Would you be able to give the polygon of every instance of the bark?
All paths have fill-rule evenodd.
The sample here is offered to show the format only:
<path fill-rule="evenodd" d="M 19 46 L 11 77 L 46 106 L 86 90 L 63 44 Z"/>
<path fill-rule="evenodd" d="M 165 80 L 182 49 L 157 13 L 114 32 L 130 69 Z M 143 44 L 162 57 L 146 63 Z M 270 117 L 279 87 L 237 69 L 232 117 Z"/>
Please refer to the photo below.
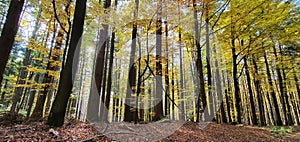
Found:
<path fill-rule="evenodd" d="M 15 37 L 17 33 L 19 25 L 18 24 L 19 20 L 22 10 L 24 4 L 24 0 L 11 0 L 8 11 L 5 23 L 3 28 L 2 31 L 0 39 L 0 63 L 0 88 L 2 88 L 2 82 L 5 69 L 6 66 L 9 59 L 10 54 L 15 40 Z M 14 107 L 13 109 L 10 110 L 14 110 Z"/>
<path fill-rule="evenodd" d="M 5 100 L 5 97 L 6 91 L 7 90 L 3 89 L 3 92 L 1 94 L 1 98 L 0 103 L 4 104 Z M 3 88 L 7 88 L 8 82 L 8 80 L 4 80 L 5 84 L 4 82 L 4 87 Z"/>
<path fill-rule="evenodd" d="M 298 100 L 298 106 L 300 105 L 300 86 L 297 76 L 296 70 L 294 68 L 293 71 L 294 81 L 295 83 L 297 92 Z M 300 109 L 298 108 L 299 110 L 300 113 Z"/>
<path fill-rule="evenodd" d="M 142 49 L 140 45 L 140 40 L 138 40 L 139 46 L 138 54 L 139 52 L 138 58 L 139 56 L 138 63 L 138 71 L 137 75 L 138 73 L 137 89 L 137 93 L 135 99 L 135 122 L 133 123 L 137 124 L 140 120 L 139 117 L 139 112 L 143 113 L 142 108 L 142 102 L 140 108 L 139 106 L 139 97 L 140 93 L 144 90 L 141 87 L 143 84 L 142 80 L 143 74 L 141 74 L 141 59 Z M 137 6 L 135 7 L 138 7 L 139 0 L 136 0 L 136 4 Z M 140 116 L 143 115 L 143 114 L 141 114 Z"/>
<path fill-rule="evenodd" d="M 231 80 L 227 79 L 227 83 L 225 81 L 225 72 L 221 73 L 223 74 L 223 78 L 224 82 L 223 80 L 224 85 L 227 84 L 227 88 L 226 87 L 225 91 L 226 107 L 228 119 L 228 122 L 231 123 L 232 121 L 231 112 L 231 108 L 232 104 L 229 102 L 232 102 L 231 99 L 230 95 L 231 93 L 230 81 Z"/>
<path fill-rule="evenodd" d="M 105 112 L 103 118 L 104 116 L 104 121 L 107 121 L 107 118 L 109 109 L 109 105 L 111 97 L 111 90 L 112 80 L 113 64 L 114 58 L 115 42 L 114 44 L 115 40 L 115 32 L 112 33 L 111 41 L 110 54 L 109 61 L 109 65 L 107 81 L 108 81 L 107 84 L 107 91 L 106 91 L 107 93 L 105 101 L 105 108 L 106 106 Z"/>
<path fill-rule="evenodd" d="M 104 68 L 103 75 L 103 79 L 102 83 L 103 82 L 101 91 L 103 92 L 100 92 L 101 97 L 100 110 L 100 117 L 101 121 L 106 121 L 104 120 L 105 116 L 104 117 L 106 109 L 105 106 L 106 91 L 107 79 L 106 81 L 107 77 L 107 73 L 108 63 L 107 65 L 109 58 L 109 49 L 108 47 L 109 43 L 108 41 L 104 42 L 107 44 L 105 45 L 107 49 L 105 50 L 107 50 L 105 55 Z"/>
<path fill-rule="evenodd" d="M 278 103 L 276 97 L 276 93 L 275 95 L 273 84 L 270 70 L 269 65 L 267 58 L 266 53 L 264 53 L 264 58 L 265 62 L 266 70 L 268 81 L 268 83 L 270 87 L 270 95 L 271 95 L 274 106 L 273 106 L 275 110 L 275 125 L 279 125 L 279 126 L 283 125 L 280 114 Z"/>
<path fill-rule="evenodd" d="M 224 105 L 225 103 L 223 101 L 223 95 L 222 88 L 221 83 L 222 85 L 220 72 L 219 67 L 220 69 L 219 64 L 217 58 L 216 58 L 214 63 L 215 65 L 216 71 L 215 69 L 216 76 L 215 74 L 216 85 L 217 101 L 220 101 L 220 105 L 221 117 L 221 122 L 226 123 L 227 123 L 226 113 L 225 110 Z M 216 55 L 217 55 L 216 48 L 214 44 L 213 49 L 213 53 Z M 214 56 L 216 57 L 218 56 Z"/>
<path fill-rule="evenodd" d="M 265 116 L 265 112 L 263 104 L 265 104 L 263 100 L 263 96 L 261 95 L 263 95 L 261 91 L 262 90 L 261 88 L 261 84 L 260 80 L 255 76 L 258 76 L 259 75 L 258 71 L 258 67 L 256 62 L 255 59 L 252 59 L 252 61 L 254 68 L 254 73 L 255 73 L 253 78 L 255 86 L 256 93 L 257 97 L 257 100 L 259 108 L 259 112 L 260 124 L 261 126 L 265 126 L 266 124 Z"/>
<path fill-rule="evenodd" d="M 287 118 L 286 116 L 287 121 L 286 122 L 289 126 L 294 124 L 292 115 L 291 108 L 289 101 L 289 98 L 287 90 L 287 85 L 286 81 L 287 81 L 284 69 L 282 63 L 281 64 L 282 76 L 281 73 L 280 68 L 278 64 L 277 63 L 276 69 L 276 70 L 278 77 L 279 86 L 281 95 L 283 96 L 283 103 L 281 104 L 285 104 L 282 106 L 287 109 L 286 114 Z M 275 58 L 276 58 L 276 62 L 278 62 L 279 59 L 277 53 L 275 46 L 273 46 Z M 279 45 L 279 48 L 281 56 L 281 60 L 283 60 L 282 57 L 283 56 L 282 49 L 281 45 Z"/>
<path fill-rule="evenodd" d="M 82 82 L 85 82 L 86 76 L 86 72 L 85 68 L 86 62 L 86 52 L 84 51 L 82 55 L 80 67 L 81 71 L 80 72 L 80 79 L 79 88 L 80 86 L 79 92 L 77 98 L 76 110 L 75 114 L 76 112 L 76 116 L 79 120 L 81 116 L 82 103 L 83 101 L 84 87 L 84 83 Z"/>
<path fill-rule="evenodd" d="M 128 75 L 129 77 L 129 81 L 127 87 L 126 97 L 125 104 L 125 108 L 124 121 L 129 122 L 134 121 L 135 119 L 132 106 L 131 106 L 133 98 L 132 99 L 132 94 L 133 94 L 137 91 L 134 89 L 136 85 L 136 78 L 137 70 L 135 66 L 134 67 L 134 62 L 136 54 L 136 50 L 137 34 L 137 25 L 136 21 L 134 22 L 133 23 L 132 36 L 131 40 L 132 40 L 130 56 L 129 71 Z M 137 4 L 136 2 L 134 14 L 134 19 L 137 19 L 138 13 L 138 9 Z"/>
<path fill-rule="evenodd" d="M 29 95 L 28 106 L 27 111 L 26 118 L 29 118 L 32 108 L 35 96 L 37 91 L 35 90 L 31 90 L 30 94 Z M 37 73 L 34 78 L 35 83 L 38 83 L 39 81 L 40 75 Z M 38 89 L 36 88 L 35 87 L 35 86 L 30 89 Z"/>
<path fill-rule="evenodd" d="M 179 119 L 181 120 L 185 120 L 185 115 L 183 113 L 185 109 L 183 108 L 185 108 L 184 105 L 184 95 L 183 91 L 184 87 L 184 82 L 183 73 L 184 75 L 183 68 L 184 68 L 183 65 L 183 58 L 184 60 L 183 53 L 181 43 L 181 30 L 179 30 L 179 51 L 180 57 L 179 55 L 180 60 L 179 58 L 180 62 L 180 86 L 179 90 L 180 98 L 178 99 L 181 99 L 180 106 L 180 107 L 182 111 L 181 113 L 180 111 Z"/>
<path fill-rule="evenodd" d="M 198 73 L 199 81 L 199 93 L 197 97 L 196 110 L 196 122 L 199 122 L 200 120 L 200 113 L 204 112 L 204 110 L 206 106 L 207 102 L 206 101 L 205 87 L 204 78 L 203 67 L 201 51 L 200 38 L 200 34 L 199 30 L 196 6 L 196 0 L 193 0 L 194 16 L 194 17 L 195 35 L 197 55 L 196 64 L 197 69 Z M 200 110 L 200 103 L 202 103 L 202 107 L 200 112 Z M 200 25 L 201 27 L 201 24 Z"/>
<path fill-rule="evenodd" d="M 104 121 L 108 121 L 108 117 L 109 105 L 111 97 L 111 92 L 112 80 L 113 64 L 114 58 L 115 42 L 115 32 L 112 32 L 111 43 L 110 50 L 109 65 L 108 76 L 107 91 L 106 91 L 107 93 L 105 103 L 105 107 L 106 107 L 105 111 L 103 115 L 104 115 L 103 117 Z M 115 7 L 116 5 L 115 9 L 117 6 L 117 0 L 115 0 Z"/>
<path fill-rule="evenodd" d="M 247 57 L 244 57 L 245 71 L 247 82 L 247 83 L 249 94 L 250 103 L 252 118 L 253 125 L 258 125 L 258 121 L 257 119 L 255 106 L 254 102 L 254 98 L 251 84 L 251 79 L 250 75 L 247 61 Z"/>
<path fill-rule="evenodd" d="M 76 0 L 76 2 L 72 31 L 70 45 L 65 66 L 61 72 L 61 76 L 58 89 L 57 94 L 55 98 L 48 118 L 47 124 L 53 126 L 62 126 L 64 122 L 64 118 L 68 101 L 71 94 L 73 85 L 73 80 L 72 82 L 73 76 L 71 75 L 76 74 L 79 55 L 79 50 L 76 51 L 76 48 L 79 48 L 81 44 L 81 38 L 83 31 L 84 20 L 86 9 L 86 0 Z"/>
<path fill-rule="evenodd" d="M 239 83 L 238 78 L 238 68 L 237 59 L 235 43 L 235 39 L 232 39 L 231 43 L 232 47 L 232 54 L 233 70 L 233 74 L 232 72 L 233 80 L 234 87 L 235 103 L 236 111 L 237 119 L 236 117 L 237 122 L 241 124 L 242 122 L 241 114 L 242 116 L 241 107 L 242 105 L 240 96 L 239 92 L 240 93 Z"/>
<path fill-rule="evenodd" d="M 212 83 L 212 75 L 210 61 L 211 63 L 210 51 L 210 41 L 209 37 L 210 33 L 209 26 L 208 7 L 208 5 L 206 5 L 205 8 L 205 21 L 206 39 L 206 56 L 207 66 L 206 64 L 207 70 L 207 83 L 208 89 L 209 105 L 209 109 L 207 109 L 206 109 L 207 111 L 204 112 L 205 118 L 209 118 L 211 119 L 213 118 L 215 114 L 215 110 L 213 106 L 213 102 Z M 208 110 L 209 110 L 209 112 L 208 114 Z"/>
<path fill-rule="evenodd" d="M 97 48 L 94 54 L 94 59 L 92 73 L 91 85 L 90 94 L 88 100 L 87 109 L 87 113 L 86 120 L 91 123 L 95 122 L 99 122 L 100 120 L 99 114 L 100 99 L 100 95 L 97 89 L 96 82 L 96 71 L 99 71 L 99 65 L 97 66 L 96 63 L 99 63 L 98 57 L 97 53 L 98 51 Z M 97 36 L 99 36 L 99 30 Z M 98 69 L 96 69 L 96 65 L 97 67 Z M 97 38 L 98 39 L 100 37 L 97 37 Z M 99 46 L 98 44 L 97 46 Z"/>
<path fill-rule="evenodd" d="M 103 42 L 102 46 L 100 50 L 100 52 L 103 52 L 103 60 L 100 61 L 101 67 L 102 68 L 103 68 L 100 72 L 100 79 L 101 79 L 97 88 L 100 94 L 101 99 L 100 108 L 100 121 L 105 121 L 103 120 L 105 108 L 104 106 L 106 86 L 107 69 L 107 65 L 109 54 L 108 56 L 109 51 L 108 48 L 109 42 L 108 31 L 109 25 L 105 24 L 103 24 L 104 29 L 100 31 L 100 41 L 103 40 Z M 106 0 L 104 3 L 105 13 L 108 14 L 107 11 L 107 10 L 111 5 L 111 0 Z M 107 52 L 105 55 L 105 51 Z M 98 88 L 98 86 L 100 86 L 100 88 Z M 97 71 L 96 72 L 97 74 Z"/>
<path fill-rule="evenodd" d="M 30 119 L 34 121 L 34 120 L 38 120 L 43 117 L 44 107 L 45 102 L 48 94 L 52 88 L 51 85 L 53 83 L 54 79 L 54 77 L 49 74 L 49 71 L 57 71 L 58 69 L 57 65 L 55 65 L 57 61 L 58 63 L 60 59 L 60 54 L 51 54 L 54 53 L 59 53 L 58 51 L 62 50 L 61 49 L 62 44 L 62 40 L 64 36 L 64 33 L 62 29 L 60 29 L 56 38 L 56 41 L 55 46 L 51 52 L 50 51 L 49 56 L 47 66 L 46 68 L 47 72 L 44 77 L 43 82 L 44 85 L 43 89 L 39 95 L 33 112 Z"/>
<path fill-rule="evenodd" d="M 172 66 L 171 70 L 172 74 L 171 79 L 171 86 L 172 86 L 171 90 L 171 94 L 172 100 L 175 100 L 175 84 L 174 69 L 174 56 L 172 53 Z M 175 103 L 172 103 L 172 120 L 175 120 Z"/>
<path fill-rule="evenodd" d="M 279 56 L 278 58 L 277 52 L 275 46 L 273 46 L 274 53 L 276 60 L 276 64 L 277 62 L 275 69 L 276 67 L 276 71 L 278 79 L 280 93 L 280 97 L 282 105 L 285 118 L 286 125 L 293 125 L 293 121 L 291 113 L 291 109 L 288 101 L 288 96 L 286 88 L 286 83 L 283 77 L 282 76 L 281 72 L 280 67 L 278 64 Z M 281 51 L 281 47 L 279 44 L 280 47 L 279 47 Z M 282 70 L 283 72 L 285 71 L 283 70 Z"/>
<path fill-rule="evenodd" d="M 169 55 L 168 51 L 169 53 L 168 40 L 168 24 L 169 23 L 165 22 L 165 29 L 166 45 L 166 51 L 165 55 L 166 59 L 165 72 L 165 84 L 166 82 L 165 86 L 166 90 L 165 88 L 165 115 L 169 115 L 170 113 L 170 104 L 169 100 L 170 94 L 170 89 L 169 84 L 170 86 L 169 79 L 170 81 L 169 76 Z"/>
<path fill-rule="evenodd" d="M 162 51 L 162 0 L 158 0 L 157 5 L 157 12 L 156 31 L 156 83 L 155 92 L 155 96 L 157 100 L 155 104 L 154 109 L 155 114 L 154 117 L 154 121 L 160 120 L 163 116 L 163 112 L 162 95 L 162 88 L 163 90 L 162 81 L 162 65 L 161 61 Z"/>
<path fill-rule="evenodd" d="M 92 78 L 92 85 L 89 100 L 88 105 L 87 120 L 90 122 L 97 122 L 101 120 L 101 118 L 98 113 L 99 111 L 99 105 L 102 109 L 104 105 L 99 103 L 101 95 L 102 87 L 103 84 L 106 83 L 103 79 L 105 75 L 104 69 L 105 65 L 104 63 L 105 59 L 105 51 L 107 46 L 108 30 L 108 25 L 106 24 L 102 24 L 103 28 L 103 29 L 100 30 L 100 37 L 99 42 L 96 48 L 100 47 L 99 52 L 97 48 L 97 50 L 96 62 L 93 70 L 94 74 Z M 107 8 L 109 8 L 111 4 L 111 2 L 110 0 L 106 0 L 104 5 L 105 13 L 107 12 Z"/>
<path fill-rule="evenodd" d="M 11 106 L 11 111 L 14 112 L 17 104 L 19 101 L 23 93 L 24 87 L 16 87 L 14 96 L 13 101 L 12 108 Z M 31 36 L 31 39 L 34 40 L 36 39 L 37 32 L 39 27 L 39 25 L 42 9 L 40 8 L 38 12 L 37 19 L 35 23 L 34 29 Z M 28 74 L 28 70 L 27 72 L 26 68 L 21 68 L 20 73 L 19 80 L 17 82 L 18 85 L 22 85 L 26 84 L 26 81 L 25 81 Z M 24 67 L 26 67 L 30 64 L 31 60 L 31 54 L 32 50 L 30 50 L 27 48 L 25 52 L 25 56 L 22 63 Z M 18 110 L 17 111 L 18 113 Z"/>

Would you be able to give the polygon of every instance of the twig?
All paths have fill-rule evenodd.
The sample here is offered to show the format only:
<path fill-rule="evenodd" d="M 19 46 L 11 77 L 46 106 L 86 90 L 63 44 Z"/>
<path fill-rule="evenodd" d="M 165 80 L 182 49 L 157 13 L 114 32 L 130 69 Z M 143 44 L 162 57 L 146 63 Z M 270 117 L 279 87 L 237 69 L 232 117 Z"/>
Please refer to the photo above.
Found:
<path fill-rule="evenodd" d="M 122 123 L 124 127 L 125 126 L 129 131 L 134 132 L 135 132 L 133 129 L 126 125 L 127 124 Z"/>
<path fill-rule="evenodd" d="M 129 132 L 108 132 L 100 135 L 96 135 L 91 138 L 85 140 L 79 141 L 81 142 L 85 142 L 92 141 L 92 140 L 97 138 L 100 137 L 105 137 L 106 135 L 113 134 L 130 134 L 139 135 L 137 133 Z"/>

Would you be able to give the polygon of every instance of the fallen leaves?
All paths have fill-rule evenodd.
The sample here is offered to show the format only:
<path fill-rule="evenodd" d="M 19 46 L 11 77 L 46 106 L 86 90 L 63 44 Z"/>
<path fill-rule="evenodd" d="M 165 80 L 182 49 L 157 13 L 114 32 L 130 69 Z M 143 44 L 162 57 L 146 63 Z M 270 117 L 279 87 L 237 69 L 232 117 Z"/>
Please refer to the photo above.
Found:
<path fill-rule="evenodd" d="M 157 131 L 162 135 L 167 132 L 159 130 L 163 127 L 171 126 L 178 122 L 171 121 L 166 123 L 138 124 L 137 125 L 130 123 L 121 122 L 113 123 L 97 126 L 81 122 L 75 119 L 67 119 L 63 127 L 56 128 L 52 128 L 46 125 L 42 122 L 33 122 L 26 124 L 5 125 L 0 125 L 0 141 L 66 141 L 75 142 L 108 141 L 140 141 L 143 139 L 150 141 L 148 135 Z M 187 122 L 167 137 L 158 141 L 167 142 L 198 141 L 209 141 L 207 142 L 216 141 L 263 141 L 300 141 L 300 138 L 291 134 L 287 137 L 278 138 L 271 135 L 269 131 L 260 127 L 242 126 L 235 126 L 227 124 L 221 124 L 211 123 L 202 129 L 201 130 L 201 125 L 191 122 Z M 299 131 L 294 133 L 299 135 Z M 157 137 L 153 135 L 149 135 L 152 137 Z"/>

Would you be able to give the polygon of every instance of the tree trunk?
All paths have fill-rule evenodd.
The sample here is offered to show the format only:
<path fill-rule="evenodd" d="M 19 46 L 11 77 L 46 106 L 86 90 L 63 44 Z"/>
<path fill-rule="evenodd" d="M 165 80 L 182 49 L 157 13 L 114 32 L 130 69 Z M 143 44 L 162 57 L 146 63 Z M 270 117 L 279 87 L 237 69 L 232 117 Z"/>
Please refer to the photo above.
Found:
<path fill-rule="evenodd" d="M 282 76 L 280 68 L 278 64 L 279 60 L 275 46 L 273 46 L 274 53 L 276 60 L 276 64 L 277 62 L 275 69 L 276 67 L 276 71 L 278 79 L 280 93 L 280 97 L 282 105 L 285 118 L 286 125 L 293 125 L 293 121 L 291 113 L 291 109 L 288 101 L 288 96 L 286 88 L 286 83 L 283 77 Z M 281 51 L 281 47 L 279 44 L 280 47 L 279 47 Z M 284 72 L 283 68 L 282 71 Z"/>
<path fill-rule="evenodd" d="M 133 113 L 132 100 L 133 100 L 132 95 L 133 94 L 136 92 L 136 89 L 134 89 L 136 86 L 136 78 L 137 70 L 135 66 L 134 65 L 136 48 L 137 36 L 137 25 L 136 21 L 134 22 L 133 23 L 132 36 L 131 41 L 132 39 L 130 58 L 129 69 L 128 78 L 129 76 L 129 81 L 127 85 L 127 90 L 126 94 L 125 107 L 124 121 L 129 122 L 134 121 L 135 119 L 135 114 Z M 135 3 L 134 20 L 137 20 L 138 14 L 138 7 L 137 3 Z"/>
<path fill-rule="evenodd" d="M 105 102 L 105 106 L 106 108 L 103 115 L 104 115 L 103 118 L 104 121 L 108 121 L 108 120 L 107 116 L 108 118 L 109 105 L 111 97 L 111 93 L 112 79 L 113 64 L 114 56 L 114 46 L 115 36 L 115 32 L 112 33 L 111 42 L 110 52 L 109 63 L 108 80 L 107 87 L 107 91 L 106 91 L 107 93 Z"/>
<path fill-rule="evenodd" d="M 215 62 L 214 62 L 216 70 L 215 69 L 216 76 L 215 74 L 216 85 L 217 101 L 220 101 L 220 107 L 221 115 L 221 119 L 222 123 L 227 123 L 226 113 L 225 110 L 224 106 L 225 102 L 224 104 L 223 99 L 224 101 L 223 96 L 222 88 L 221 83 L 222 85 L 220 71 L 219 67 L 220 69 L 218 62 L 216 54 L 217 55 L 215 44 L 213 47 L 213 52 L 215 55 Z"/>
<path fill-rule="evenodd" d="M 48 118 L 47 124 L 53 126 L 62 126 L 64 122 L 64 118 L 68 101 L 72 91 L 73 83 L 73 76 L 71 75 L 76 74 L 79 55 L 79 48 L 81 44 L 81 37 L 83 32 L 84 20 L 86 9 L 86 0 L 76 0 L 76 2 L 72 31 L 70 45 L 65 66 L 61 72 L 61 76 L 58 89 L 57 94 L 55 98 Z"/>
<path fill-rule="evenodd" d="M 252 59 L 252 61 L 254 68 L 254 75 L 253 79 L 254 81 L 255 87 L 257 98 L 257 100 L 259 108 L 259 112 L 260 124 L 261 126 L 265 126 L 266 124 L 265 116 L 265 112 L 263 104 L 265 104 L 263 100 L 263 96 L 261 95 L 263 95 L 261 91 L 262 90 L 261 87 L 261 83 L 259 79 L 257 79 L 257 76 L 259 76 L 257 63 L 256 63 L 255 59 Z"/>
<path fill-rule="evenodd" d="M 199 93 L 197 98 L 196 109 L 196 122 L 200 122 L 200 113 L 204 112 L 204 110 L 206 106 L 207 102 L 206 101 L 205 87 L 204 78 L 203 67 L 201 51 L 200 39 L 200 35 L 198 23 L 197 13 L 196 0 L 193 0 L 194 16 L 195 33 L 197 52 L 196 66 L 197 68 L 199 80 L 199 85 L 196 86 L 199 86 Z M 200 103 L 202 103 L 202 107 L 200 112 L 200 110 Z M 200 25 L 201 27 L 201 24 Z"/>
<path fill-rule="evenodd" d="M 102 121 L 106 121 L 104 120 L 105 116 L 104 117 L 106 109 L 105 107 L 106 89 L 107 76 L 108 64 L 107 65 L 109 58 L 109 42 L 108 40 L 104 43 L 106 43 L 106 51 L 104 64 L 103 79 L 102 87 L 101 91 L 103 92 L 100 92 L 101 99 L 100 108 L 100 120 Z M 107 26 L 108 28 L 108 25 Z"/>
<path fill-rule="evenodd" d="M 12 49 L 18 29 L 19 25 L 18 24 L 19 20 L 22 10 L 24 4 L 24 0 L 11 0 L 7 15 L 5 23 L 3 28 L 2 31 L 0 39 L 0 63 L 0 88 L 2 88 L 2 82 L 5 69 L 7 63 L 9 59 L 10 53 Z M 13 110 L 14 110 L 14 108 L 10 109 Z"/>
<path fill-rule="evenodd" d="M 32 89 L 29 96 L 28 105 L 28 107 L 26 117 L 27 118 L 29 118 L 32 108 L 35 96 L 37 91 L 35 90 L 37 88 L 32 87 L 31 89 L 34 88 L 34 89 L 33 91 Z M 40 75 L 37 73 L 34 78 L 35 83 L 38 83 L 39 81 Z"/>
<path fill-rule="evenodd" d="M 92 71 L 92 76 L 91 83 L 90 94 L 88 100 L 87 108 L 86 121 L 91 123 L 95 122 L 99 122 L 100 121 L 100 117 L 98 113 L 99 113 L 100 99 L 100 93 L 97 88 L 96 77 L 96 71 L 98 71 L 101 69 L 99 65 L 96 64 L 99 63 L 99 59 L 97 54 L 99 54 L 97 49 L 96 47 L 94 55 L 94 59 Z M 98 39 L 99 39 L 100 34 L 98 30 L 97 40 Z M 99 45 L 98 43 L 97 48 Z M 97 79 L 99 79 L 98 77 Z"/>
<path fill-rule="evenodd" d="M 180 60 L 179 58 L 180 62 L 180 85 L 179 90 L 180 98 L 178 99 L 181 99 L 180 105 L 181 111 L 179 115 L 179 119 L 181 120 L 185 120 L 184 109 L 185 111 L 184 107 L 185 109 L 184 104 L 184 91 L 183 93 L 184 87 L 184 82 L 183 73 L 184 75 L 183 68 L 184 68 L 183 65 L 183 60 L 184 60 L 182 48 L 181 43 L 182 45 L 181 39 L 182 41 L 181 34 L 181 28 L 179 31 L 179 51 L 180 57 L 179 55 Z"/>
<path fill-rule="evenodd" d="M 266 53 L 264 53 L 264 57 L 266 68 L 267 75 L 268 79 L 268 83 L 270 87 L 271 93 L 270 91 L 270 95 L 271 95 L 274 106 L 273 106 L 275 110 L 275 125 L 279 125 L 279 126 L 283 125 L 280 114 L 280 112 L 278 104 L 276 97 L 276 93 L 275 95 L 273 84 L 270 70 L 269 65 L 267 58 Z M 272 109 L 271 110 L 272 112 Z"/>
<path fill-rule="evenodd" d="M 169 76 L 169 55 L 168 51 L 169 53 L 168 40 L 168 24 L 169 23 L 165 22 L 165 29 L 166 45 L 166 50 L 165 52 L 166 56 L 165 54 L 166 59 L 165 72 L 165 84 L 166 82 L 165 89 L 166 87 L 165 92 L 165 116 L 170 115 L 170 100 L 169 102 L 170 94 L 170 89 L 169 84 L 170 86 L 169 79 L 170 81 Z"/>
<path fill-rule="evenodd" d="M 204 111 L 205 118 L 212 119 L 214 117 L 215 113 L 215 111 L 213 105 L 212 86 L 212 75 L 210 61 L 211 60 L 210 53 L 210 41 L 209 37 L 210 33 L 209 26 L 208 7 L 208 5 L 206 5 L 205 8 L 205 23 L 206 39 L 206 58 L 207 66 L 206 64 L 207 70 L 207 83 L 208 89 L 209 105 L 209 109 L 206 109 L 205 113 Z M 209 114 L 208 112 L 209 110 Z"/>
<path fill-rule="evenodd" d="M 23 91 L 24 87 L 16 87 L 15 92 L 13 99 L 13 103 L 11 108 L 11 112 L 15 112 L 15 110 L 16 106 L 20 99 L 23 93 Z M 40 8 L 38 12 L 37 19 L 35 23 L 34 29 L 33 31 L 30 39 L 33 40 L 37 39 L 36 38 L 36 36 L 39 26 L 39 25 L 42 9 Z M 20 73 L 19 80 L 18 78 L 17 84 L 19 85 L 23 85 L 27 82 L 25 81 L 28 74 L 28 70 L 27 72 L 26 68 L 21 68 Z M 30 50 L 27 48 L 26 47 L 25 56 L 23 60 L 23 66 L 26 67 L 30 64 L 31 58 L 31 54 L 32 50 Z"/>
<path fill-rule="evenodd" d="M 251 78 L 250 75 L 247 61 L 247 57 L 244 57 L 245 71 L 246 75 L 247 83 L 249 94 L 250 104 L 252 117 L 253 123 L 253 125 L 258 125 L 258 121 L 257 119 L 255 106 L 254 102 L 254 98 L 252 90 L 251 82 Z"/>
<path fill-rule="evenodd" d="M 231 92 L 231 88 L 230 84 L 231 84 L 229 79 L 227 77 L 227 82 L 225 82 L 225 71 L 223 71 L 222 75 L 223 77 L 223 81 L 224 79 L 223 83 L 224 85 L 227 84 L 226 86 L 227 86 L 225 90 L 225 92 L 226 106 L 228 118 L 228 122 L 231 123 L 232 121 L 231 112 L 231 108 L 232 104 L 231 103 L 232 101 L 230 96 Z"/>
<path fill-rule="evenodd" d="M 232 45 L 232 56 L 233 70 L 233 74 L 232 72 L 233 77 L 234 91 L 235 99 L 236 115 L 237 119 L 236 117 L 237 122 L 241 124 L 242 123 L 242 119 L 241 117 L 242 113 L 240 108 L 241 108 L 242 105 L 240 96 L 239 91 L 240 93 L 239 89 L 239 85 L 238 76 L 237 77 L 238 73 L 238 68 L 237 59 L 235 43 L 235 39 L 232 39 L 231 43 Z"/>
<path fill-rule="evenodd" d="M 47 66 L 46 68 L 47 72 L 44 77 L 43 82 L 44 86 L 42 91 L 40 95 L 39 95 L 33 112 L 30 119 L 34 121 L 34 120 L 38 120 L 43 117 L 44 107 L 45 102 L 48 94 L 52 88 L 51 87 L 51 83 L 53 83 L 54 79 L 54 77 L 50 75 L 48 71 L 57 71 L 58 69 L 58 65 L 57 67 L 56 62 L 59 62 L 61 54 L 58 54 L 61 49 L 62 44 L 62 40 L 64 36 L 64 31 L 61 29 L 60 29 L 56 38 L 56 41 L 55 46 L 51 52 L 50 51 L 49 56 Z M 57 53 L 57 55 L 55 54 L 52 53 Z"/>
<path fill-rule="evenodd" d="M 163 112 L 162 95 L 162 91 L 163 87 L 162 80 L 162 65 L 161 61 L 162 57 L 162 19 L 162 0 L 158 0 L 157 5 L 157 12 L 156 31 L 156 77 L 155 98 L 157 99 L 154 108 L 155 115 L 154 116 L 154 121 L 160 120 L 163 116 Z"/>

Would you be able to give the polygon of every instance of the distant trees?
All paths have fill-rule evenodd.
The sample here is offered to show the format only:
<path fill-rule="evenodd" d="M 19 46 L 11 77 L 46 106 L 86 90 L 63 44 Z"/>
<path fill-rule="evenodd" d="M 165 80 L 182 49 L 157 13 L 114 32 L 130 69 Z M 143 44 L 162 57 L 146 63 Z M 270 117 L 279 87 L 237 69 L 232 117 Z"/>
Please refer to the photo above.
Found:
<path fill-rule="evenodd" d="M 129 122 L 158 121 L 163 118 L 167 118 L 175 120 L 212 121 L 220 123 L 242 123 L 252 125 L 290 125 L 299 124 L 299 105 L 300 95 L 298 71 L 299 65 L 299 9 L 294 4 L 281 1 L 242 1 L 238 0 L 222 1 L 200 1 L 196 0 L 178 1 L 148 1 L 144 0 L 120 1 L 83 1 L 77 0 L 75 4 L 70 1 L 46 1 L 42 4 L 30 0 L 28 4 L 31 8 L 24 14 L 33 15 L 28 19 L 19 19 L 24 2 L 12 0 L 8 11 L 0 10 L 8 15 L 1 19 L 6 21 L 3 27 L 0 40 L 0 72 L 3 79 L 4 66 L 8 62 L 0 94 L 0 103 L 12 102 L 10 106 L 11 112 L 24 112 L 33 122 L 45 116 L 49 118 L 47 124 L 54 126 L 62 126 L 65 117 L 74 117 L 91 122 L 125 121 Z M 17 33 L 19 24 L 23 30 Z M 30 31 L 29 37 L 22 33 Z M 18 40 L 14 41 L 16 35 Z"/>

